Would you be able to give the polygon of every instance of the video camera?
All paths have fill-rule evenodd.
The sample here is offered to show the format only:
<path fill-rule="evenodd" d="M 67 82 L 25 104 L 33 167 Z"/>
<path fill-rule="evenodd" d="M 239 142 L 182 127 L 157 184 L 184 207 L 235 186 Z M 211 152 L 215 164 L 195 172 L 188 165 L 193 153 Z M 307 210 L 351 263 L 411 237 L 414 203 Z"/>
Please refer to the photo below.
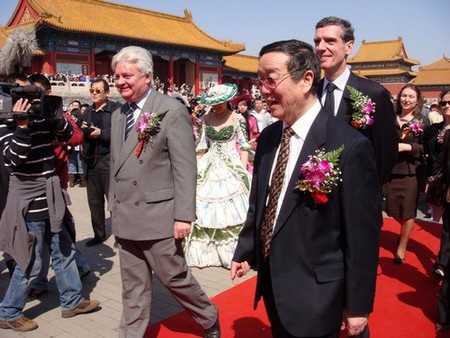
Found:
<path fill-rule="evenodd" d="M 8 124 L 13 122 L 24 115 L 13 112 L 13 106 L 17 100 L 21 98 L 26 99 L 30 102 L 31 108 L 26 115 L 27 118 L 32 119 L 47 117 L 55 117 L 59 111 L 62 111 L 62 97 L 59 96 L 45 95 L 45 91 L 41 88 L 35 85 L 21 86 L 15 83 L 0 82 L 0 123 Z"/>

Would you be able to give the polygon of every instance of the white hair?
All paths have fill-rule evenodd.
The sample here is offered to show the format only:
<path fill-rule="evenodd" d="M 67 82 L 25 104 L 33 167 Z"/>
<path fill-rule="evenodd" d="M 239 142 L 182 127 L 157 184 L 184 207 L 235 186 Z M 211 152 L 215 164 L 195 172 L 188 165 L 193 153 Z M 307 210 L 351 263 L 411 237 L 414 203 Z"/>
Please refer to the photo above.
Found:
<path fill-rule="evenodd" d="M 136 64 L 138 70 L 144 75 L 149 74 L 153 84 L 153 62 L 151 53 L 147 50 L 141 47 L 137 46 L 129 46 L 121 49 L 113 58 L 111 64 L 112 69 L 114 72 L 117 65 L 120 61 Z"/>

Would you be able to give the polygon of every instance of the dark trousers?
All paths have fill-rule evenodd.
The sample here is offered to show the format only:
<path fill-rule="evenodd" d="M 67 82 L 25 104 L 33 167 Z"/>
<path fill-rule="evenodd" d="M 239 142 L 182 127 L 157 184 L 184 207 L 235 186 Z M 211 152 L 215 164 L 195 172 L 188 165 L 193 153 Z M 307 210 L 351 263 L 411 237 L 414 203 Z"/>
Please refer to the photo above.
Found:
<path fill-rule="evenodd" d="M 270 265 L 268 262 L 264 264 L 263 271 L 263 291 L 262 289 L 264 303 L 270 324 L 273 338 L 309 338 L 307 337 L 300 337 L 294 336 L 287 331 L 280 320 L 273 295 L 273 292 L 270 274 Z M 337 330 L 327 335 L 318 338 L 339 338 L 339 327 Z"/>
<path fill-rule="evenodd" d="M 273 292 L 270 275 L 270 267 L 269 263 L 265 263 L 263 270 L 263 297 L 264 303 L 266 310 L 271 326 L 272 334 L 273 338 L 310 338 L 308 337 L 299 337 L 291 335 L 284 327 L 279 317 L 275 301 L 273 296 Z M 364 331 L 357 335 L 352 337 L 356 338 L 370 338 L 369 326 L 367 325 Z M 316 337 L 319 338 L 339 338 L 340 328 L 337 328 L 336 331 L 330 333 L 324 336 Z"/>
<path fill-rule="evenodd" d="M 437 323 L 445 325 L 450 325 L 450 264 L 447 264 L 445 268 L 445 274 L 442 286 L 439 293 L 438 300 L 438 318 Z"/>
<path fill-rule="evenodd" d="M 435 264 L 435 268 L 441 268 L 444 272 L 447 265 L 450 259 L 450 233 L 449 229 L 450 221 L 450 204 L 446 203 L 444 205 L 444 212 L 442 218 L 443 222 L 443 226 L 441 235 L 440 248 Z"/>
<path fill-rule="evenodd" d="M 88 168 L 86 176 L 86 183 L 88 203 L 91 215 L 91 222 L 93 229 L 95 238 L 102 240 L 106 239 L 105 222 L 105 199 L 107 200 L 109 191 L 110 169 L 110 154 L 99 155 L 94 167 Z"/>

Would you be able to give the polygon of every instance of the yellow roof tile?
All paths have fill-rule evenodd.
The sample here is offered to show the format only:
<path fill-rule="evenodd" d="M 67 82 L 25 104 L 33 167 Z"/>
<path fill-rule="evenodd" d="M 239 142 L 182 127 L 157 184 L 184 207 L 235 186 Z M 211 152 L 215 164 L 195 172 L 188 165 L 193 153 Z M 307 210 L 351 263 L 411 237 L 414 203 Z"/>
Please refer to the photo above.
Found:
<path fill-rule="evenodd" d="M 450 85 L 450 69 L 444 70 L 439 70 L 435 69 L 437 70 L 423 70 L 419 71 L 417 77 L 411 82 L 417 85 Z"/>
<path fill-rule="evenodd" d="M 258 68 L 258 57 L 254 56 L 247 55 L 241 54 L 237 54 L 233 55 L 225 56 L 224 58 L 226 62 L 224 67 L 235 69 L 241 72 L 256 73 Z"/>
<path fill-rule="evenodd" d="M 450 58 L 449 58 L 444 55 L 443 56 L 443 57 L 435 62 L 431 64 L 424 66 L 420 68 L 420 71 L 425 70 L 436 70 L 438 69 L 442 70 L 446 70 L 450 69 Z"/>
<path fill-rule="evenodd" d="M 362 41 L 361 46 L 357 53 L 354 57 L 348 57 L 348 64 L 359 63 L 373 62 L 390 61 L 395 61 L 402 60 L 411 65 L 416 65 L 420 63 L 419 61 L 408 58 L 404 47 L 403 41 L 401 37 L 397 38 L 399 39 L 394 40 L 380 41 L 368 42 L 364 40 Z"/>
<path fill-rule="evenodd" d="M 200 29 L 193 21 L 191 11 L 184 10 L 184 17 L 177 16 L 99 0 L 27 0 L 30 6 L 40 17 L 36 24 L 43 24 L 66 31 L 97 34 L 120 37 L 124 39 L 132 39 L 204 49 L 220 52 L 224 54 L 233 54 L 245 49 L 245 44 L 219 40 L 210 36 Z M 13 16 L 19 13 L 20 4 L 25 0 L 20 1 Z M 27 15 L 25 19 L 29 21 L 30 9 Z M 12 22 L 11 18 L 8 25 Z"/>
<path fill-rule="evenodd" d="M 413 83 L 417 85 L 450 85 L 450 59 L 443 54 L 443 57 L 435 62 L 420 68 L 415 79 L 411 81 Z"/>
<path fill-rule="evenodd" d="M 383 76 L 396 75 L 407 74 L 411 76 L 416 76 L 417 72 L 410 71 L 403 69 L 398 69 L 362 69 L 352 70 L 356 73 L 361 74 L 367 77 L 368 76 Z"/>

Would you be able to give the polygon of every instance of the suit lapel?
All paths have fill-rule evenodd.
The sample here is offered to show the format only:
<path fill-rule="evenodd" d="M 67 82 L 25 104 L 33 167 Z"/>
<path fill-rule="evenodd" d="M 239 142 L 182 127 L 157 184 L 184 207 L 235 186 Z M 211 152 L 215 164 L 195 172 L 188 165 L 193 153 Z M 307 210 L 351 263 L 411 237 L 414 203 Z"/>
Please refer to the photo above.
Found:
<path fill-rule="evenodd" d="M 288 184 L 285 196 L 283 200 L 279 215 L 278 216 L 273 235 L 275 236 L 285 223 L 297 205 L 299 197 L 299 193 L 294 190 L 300 175 L 300 166 L 307 161 L 310 155 L 314 155 L 316 150 L 323 148 L 326 142 L 326 125 L 330 116 L 322 110 L 316 118 L 311 127 L 303 144 L 301 152 L 297 160 L 294 171 Z"/>

